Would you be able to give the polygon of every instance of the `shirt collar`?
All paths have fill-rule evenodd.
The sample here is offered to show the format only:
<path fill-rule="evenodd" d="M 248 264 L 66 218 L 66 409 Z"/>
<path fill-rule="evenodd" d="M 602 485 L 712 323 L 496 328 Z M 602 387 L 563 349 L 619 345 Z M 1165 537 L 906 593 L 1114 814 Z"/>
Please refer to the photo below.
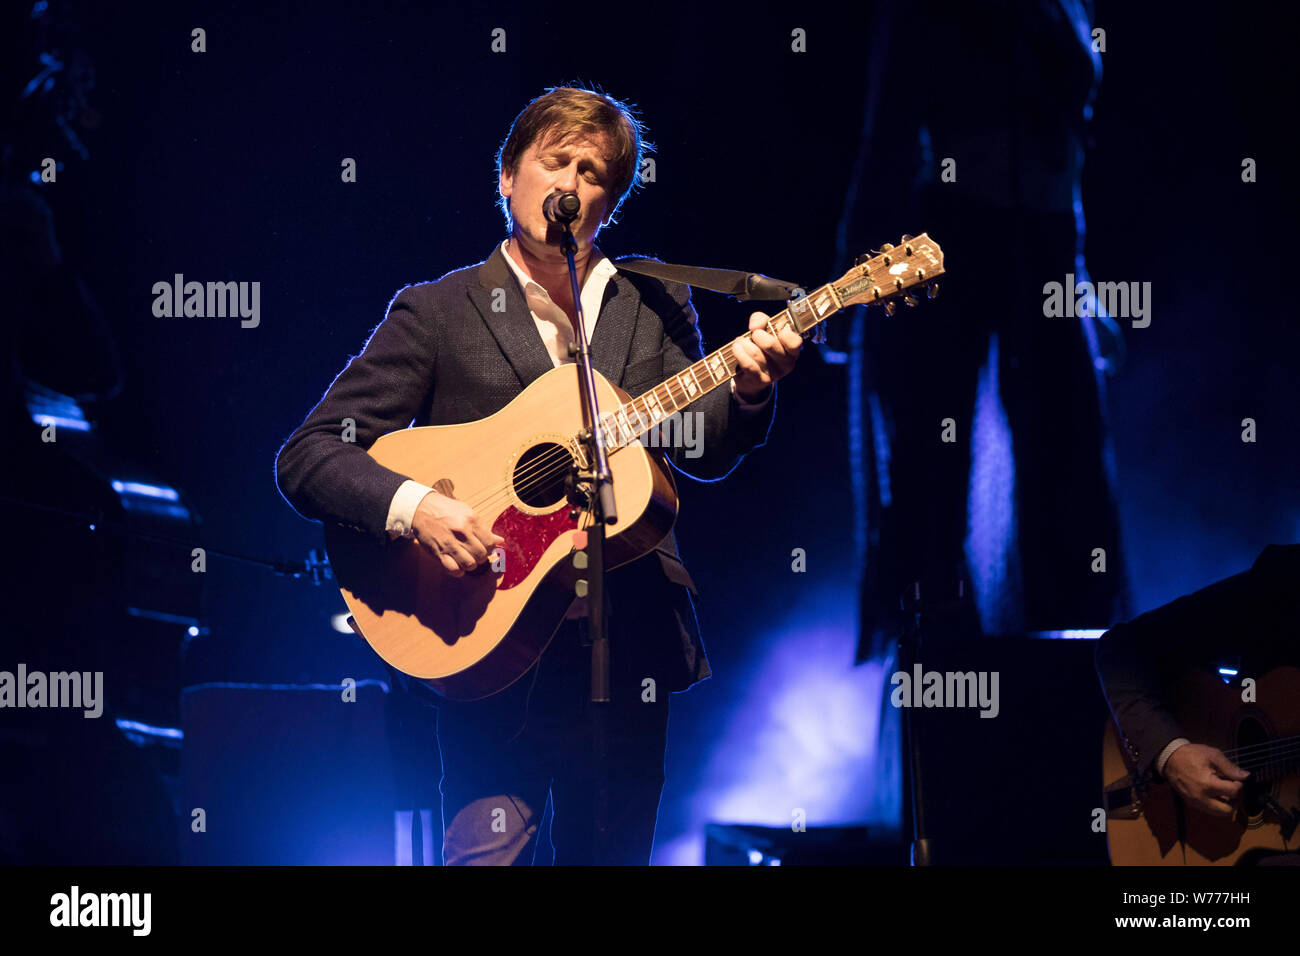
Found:
<path fill-rule="evenodd" d="M 601 257 L 598 263 L 590 269 L 586 280 L 587 284 L 594 281 L 606 282 L 616 274 L 618 270 L 612 260 L 605 256 L 597 249 L 595 250 Z M 508 238 L 499 247 L 503 257 L 520 284 L 521 288 L 526 292 L 532 287 L 542 290 L 539 283 L 527 276 L 507 251 Z M 584 283 L 584 292 L 586 287 Z"/>

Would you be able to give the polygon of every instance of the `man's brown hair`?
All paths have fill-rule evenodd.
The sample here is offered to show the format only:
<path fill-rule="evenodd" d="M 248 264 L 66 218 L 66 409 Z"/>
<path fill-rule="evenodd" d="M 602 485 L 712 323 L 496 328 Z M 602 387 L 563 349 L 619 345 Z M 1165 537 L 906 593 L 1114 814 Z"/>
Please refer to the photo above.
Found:
<path fill-rule="evenodd" d="M 600 92 L 572 87 L 552 87 L 531 101 L 516 118 L 496 157 L 498 179 L 503 171 L 516 175 L 521 156 L 538 140 L 545 143 L 555 138 L 580 133 L 593 137 L 608 136 L 609 151 L 605 156 L 610 175 L 609 192 L 614 199 L 611 223 L 615 222 L 623 201 L 641 182 L 638 175 L 643 157 L 654 148 L 645 138 L 646 129 L 631 105 Z M 500 202 L 509 229 L 512 225 L 508 200 L 502 195 Z"/>

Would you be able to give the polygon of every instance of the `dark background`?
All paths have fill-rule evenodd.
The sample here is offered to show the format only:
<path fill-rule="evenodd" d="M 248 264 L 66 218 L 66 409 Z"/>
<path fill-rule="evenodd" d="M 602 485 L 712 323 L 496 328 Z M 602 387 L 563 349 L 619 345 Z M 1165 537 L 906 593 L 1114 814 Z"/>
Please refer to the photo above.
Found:
<path fill-rule="evenodd" d="M 485 258 L 504 236 L 492 157 L 519 109 L 550 85 L 594 85 L 640 106 L 656 148 L 656 180 L 627 202 L 620 222 L 599 239 L 606 254 L 652 253 L 668 261 L 753 270 L 814 285 L 839 275 L 835 235 L 860 129 L 871 4 L 719 10 L 700 4 L 629 5 L 573 12 L 452 5 L 138 3 L 114 10 L 86 5 L 80 42 L 94 58 L 100 128 L 85 134 L 90 161 L 69 157 L 56 185 L 44 187 L 67 259 L 80 270 L 120 342 L 128 380 L 122 396 L 96 410 L 106 442 L 183 491 L 201 516 L 208 548 L 298 559 L 323 539 L 279 497 L 273 478 L 274 454 L 379 321 L 397 289 Z M 1153 324 L 1126 332 L 1127 360 L 1110 385 L 1127 572 L 1140 611 L 1247 567 L 1265 544 L 1300 538 L 1296 386 L 1300 337 L 1288 285 L 1295 188 L 1284 138 L 1295 90 L 1282 36 L 1263 17 L 1199 16 L 1190 6 L 1100 3 L 1097 18 L 1108 38 L 1083 187 L 1092 277 L 1153 283 Z M 892 821 L 898 792 L 875 752 L 880 665 L 854 666 L 854 561 L 845 430 L 846 371 L 811 349 L 781 391 L 770 441 L 722 485 L 681 481 L 680 547 L 701 589 L 700 619 L 716 677 L 676 699 L 656 862 L 699 861 L 704 819 L 788 825 L 792 806 L 807 809 L 810 824 Z M 208 571 L 210 633 L 192 647 L 189 680 L 320 682 L 384 677 L 378 657 L 328 624 L 344 606 L 338 593 L 211 557 Z M 261 281 L 261 326 L 242 330 L 237 319 L 154 318 L 151 286 L 180 272 L 189 280 Z M 701 292 L 695 299 L 709 349 L 744 331 L 748 307 Z M 987 248 L 991 297 L 1002 283 L 1037 282 Z M 911 220 L 878 223 L 876 244 L 928 228 Z M 916 70 L 926 69 L 926 36 L 909 40 Z M 1258 443 L 1240 442 L 1242 418 L 1257 419 Z M 806 29 L 808 53 L 791 53 L 790 29 Z M 207 53 L 190 52 L 190 29 L 207 30 Z M 807 574 L 791 573 L 791 549 L 807 550 Z M 1258 183 L 1241 182 L 1241 160 L 1258 160 Z M 343 157 L 357 160 L 357 183 L 340 181 Z M 494 27 L 506 29 L 507 53 L 490 52 Z M 36 155 L 62 155 L 56 141 L 32 146 Z"/>

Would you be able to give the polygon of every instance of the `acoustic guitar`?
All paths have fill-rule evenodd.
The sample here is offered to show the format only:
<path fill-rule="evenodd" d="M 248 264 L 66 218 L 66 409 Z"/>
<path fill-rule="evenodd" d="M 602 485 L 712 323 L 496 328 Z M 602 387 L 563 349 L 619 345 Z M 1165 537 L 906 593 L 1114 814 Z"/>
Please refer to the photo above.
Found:
<path fill-rule="evenodd" d="M 506 542 L 485 565 L 458 578 L 447 573 L 438 559 L 414 541 L 380 542 L 338 525 L 326 524 L 327 550 L 355 629 L 385 661 L 454 701 L 479 699 L 505 689 L 532 666 L 557 631 L 582 580 L 588 512 L 573 509 L 568 486 L 574 463 L 586 464 L 587 448 L 579 437 L 586 425 L 578 396 L 577 365 L 564 364 L 540 376 L 499 412 L 474 423 L 406 428 L 380 437 L 367 451 L 379 464 L 466 503 Z M 730 343 L 634 399 L 596 372 L 595 377 L 605 445 L 614 483 L 618 522 L 606 526 L 605 563 L 610 570 L 649 553 L 670 532 L 677 513 L 677 491 L 668 461 L 649 433 L 704 395 L 732 380 L 738 369 Z M 938 244 L 923 234 L 863 258 L 842 277 L 788 303 L 767 325 L 772 334 L 789 327 L 807 339 L 830 316 L 856 304 L 882 304 L 891 314 L 899 301 L 915 306 L 915 292 L 935 293 L 934 280 L 943 274 L 943 254 Z"/>
<path fill-rule="evenodd" d="M 1191 676 L 1176 690 L 1171 710 L 1189 740 L 1215 747 L 1252 776 L 1244 782 L 1241 804 L 1230 818 L 1215 817 L 1187 805 L 1169 783 L 1138 779 L 1131 753 L 1111 719 L 1103 742 L 1103 803 L 1107 816 L 1106 830 L 1111 860 L 1114 865 L 1224 865 L 1253 863 L 1261 856 L 1279 852 L 1300 853 L 1300 667 L 1278 667 L 1257 680 L 1255 702 L 1242 703 L 1240 686 L 1229 685 L 1208 672 Z"/>

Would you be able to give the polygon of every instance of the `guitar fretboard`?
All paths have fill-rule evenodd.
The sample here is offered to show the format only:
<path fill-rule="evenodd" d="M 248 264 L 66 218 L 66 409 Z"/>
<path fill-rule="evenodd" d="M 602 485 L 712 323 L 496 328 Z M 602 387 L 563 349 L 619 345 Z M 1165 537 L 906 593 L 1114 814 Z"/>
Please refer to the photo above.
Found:
<path fill-rule="evenodd" d="M 738 368 L 732 342 L 724 346 L 621 407 L 602 416 L 602 428 L 607 450 L 624 447 L 714 389 L 735 377 Z M 820 322 L 841 309 L 841 300 L 831 282 L 792 302 L 769 320 L 765 329 L 774 336 L 790 327 L 806 339 Z M 752 340 L 752 330 L 743 337 Z"/>

